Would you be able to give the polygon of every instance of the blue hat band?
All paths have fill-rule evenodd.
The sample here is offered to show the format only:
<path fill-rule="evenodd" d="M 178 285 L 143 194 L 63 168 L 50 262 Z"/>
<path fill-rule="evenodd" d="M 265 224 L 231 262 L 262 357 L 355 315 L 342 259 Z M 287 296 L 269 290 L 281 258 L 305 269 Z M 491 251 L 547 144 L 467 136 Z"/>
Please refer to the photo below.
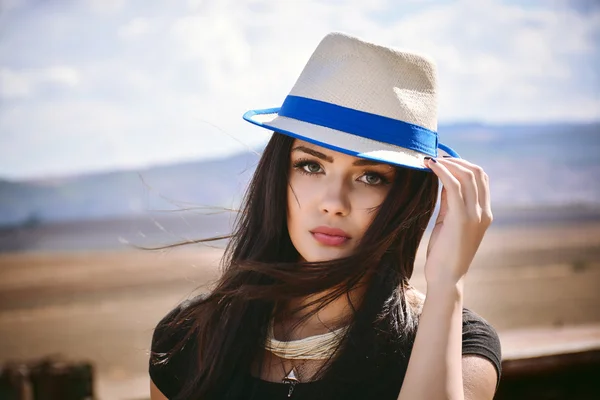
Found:
<path fill-rule="evenodd" d="M 321 101 L 303 97 L 288 95 L 278 111 L 278 115 L 345 132 L 361 137 L 394 145 L 426 154 L 437 158 L 438 140 L 437 133 L 427 129 L 410 123 Z"/>

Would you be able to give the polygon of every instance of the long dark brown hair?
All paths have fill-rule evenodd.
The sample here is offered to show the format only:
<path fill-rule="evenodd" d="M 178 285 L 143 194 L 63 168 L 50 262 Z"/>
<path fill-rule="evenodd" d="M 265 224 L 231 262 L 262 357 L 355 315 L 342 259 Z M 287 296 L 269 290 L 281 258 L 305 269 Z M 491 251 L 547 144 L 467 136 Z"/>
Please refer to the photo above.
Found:
<path fill-rule="evenodd" d="M 356 360 L 368 358 L 371 353 L 384 351 L 380 344 L 414 338 L 419 311 L 407 295 L 417 249 L 435 206 L 438 190 L 438 178 L 430 172 L 398 167 L 395 179 L 387 197 L 376 210 L 373 221 L 353 254 L 344 258 L 320 262 L 299 262 L 299 256 L 290 239 L 287 226 L 287 191 L 293 138 L 275 132 L 263 152 L 247 191 L 222 260 L 223 273 L 213 289 L 203 299 L 184 309 L 160 334 L 158 342 L 180 335 L 181 339 L 168 352 L 151 355 L 151 363 L 166 365 L 186 346 L 192 346 L 194 355 L 188 365 L 189 374 L 175 400 L 186 399 L 232 399 L 240 397 L 252 365 L 262 365 L 263 347 L 268 324 L 278 305 L 295 298 L 324 293 L 304 307 L 311 307 L 305 319 L 340 296 L 345 296 L 367 278 L 361 303 L 355 307 L 349 329 L 334 357 L 318 373 L 319 379 L 333 383 L 358 382 L 370 373 L 366 368 L 357 367 Z M 285 319 L 289 314 L 275 317 Z"/>

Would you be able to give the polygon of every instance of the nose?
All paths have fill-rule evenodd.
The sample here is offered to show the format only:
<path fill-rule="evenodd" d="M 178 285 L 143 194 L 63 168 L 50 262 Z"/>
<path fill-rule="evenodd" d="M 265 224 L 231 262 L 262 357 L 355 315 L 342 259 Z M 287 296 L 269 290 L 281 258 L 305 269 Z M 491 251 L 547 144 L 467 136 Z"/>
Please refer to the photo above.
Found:
<path fill-rule="evenodd" d="M 345 186 L 343 182 L 336 182 L 330 181 L 325 186 L 322 198 L 321 197 L 320 207 L 322 212 L 328 214 L 341 216 L 345 216 L 349 214 L 351 207 L 348 190 L 343 186 Z"/>

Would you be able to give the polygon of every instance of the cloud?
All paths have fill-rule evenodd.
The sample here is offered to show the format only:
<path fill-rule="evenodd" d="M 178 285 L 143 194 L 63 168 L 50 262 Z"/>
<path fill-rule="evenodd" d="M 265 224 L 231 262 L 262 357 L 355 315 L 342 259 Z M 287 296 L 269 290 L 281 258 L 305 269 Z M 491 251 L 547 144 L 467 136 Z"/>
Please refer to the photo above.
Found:
<path fill-rule="evenodd" d="M 147 33 L 151 29 L 151 25 L 148 19 L 139 17 L 133 19 L 119 29 L 118 34 L 120 37 L 128 39 L 137 37 L 142 36 Z"/>
<path fill-rule="evenodd" d="M 22 7 L 28 1 L 26 0 L 2 0 L 0 3 L 0 11 L 10 11 L 14 9 Z"/>
<path fill-rule="evenodd" d="M 30 69 L 14 70 L 7 68 L 0 68 L 0 98 L 4 99 L 21 98 L 29 97 L 33 95 L 42 87 L 46 85 L 53 85 L 69 87 L 75 87 L 81 82 L 81 76 L 77 69 L 66 66 L 55 66 L 42 69 Z"/>
<path fill-rule="evenodd" d="M 103 14 L 113 14 L 122 10 L 125 6 L 127 4 L 127 0 L 85 0 L 85 2 L 91 11 Z"/>
<path fill-rule="evenodd" d="M 47 81 L 65 85 L 73 87 L 79 84 L 81 79 L 79 72 L 74 68 L 62 66 L 57 66 L 42 70 L 40 75 L 42 80 L 47 80 Z"/>
<path fill-rule="evenodd" d="M 263 142 L 270 133 L 243 122 L 240 115 L 248 109 L 279 106 L 321 38 L 330 31 L 341 30 L 373 41 L 429 54 L 438 62 L 441 122 L 472 120 L 498 122 L 600 119 L 600 80 L 596 65 L 600 65 L 600 9 L 583 2 L 531 2 L 524 6 L 508 0 L 397 2 L 390 0 L 281 1 L 261 0 L 190 0 L 186 2 L 127 0 L 88 0 L 81 2 L 22 3 L 2 16 L 6 26 L 0 41 L 0 175 L 19 176 L 142 165 L 183 159 L 221 156 Z M 28 160 L 16 160 L 12 154 L 29 153 Z"/>
<path fill-rule="evenodd" d="M 18 73 L 6 68 L 0 69 L 0 96 L 4 99 L 16 98 L 29 96 L 32 91 L 33 82 L 27 78 L 25 72 Z"/>

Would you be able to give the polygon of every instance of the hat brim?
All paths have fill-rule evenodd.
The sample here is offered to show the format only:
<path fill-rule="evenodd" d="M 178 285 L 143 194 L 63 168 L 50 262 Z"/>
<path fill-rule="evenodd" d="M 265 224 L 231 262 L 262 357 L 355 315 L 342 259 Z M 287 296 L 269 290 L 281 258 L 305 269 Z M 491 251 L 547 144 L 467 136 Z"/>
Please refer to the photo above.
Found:
<path fill-rule="evenodd" d="M 430 170 L 425 164 L 426 154 L 409 149 L 376 141 L 341 131 L 278 115 L 279 108 L 272 108 L 247 111 L 243 116 L 245 120 L 255 125 L 297 138 L 335 151 L 354 156 L 418 170 Z M 454 150 L 447 146 L 438 144 L 438 155 L 461 158 Z"/>

